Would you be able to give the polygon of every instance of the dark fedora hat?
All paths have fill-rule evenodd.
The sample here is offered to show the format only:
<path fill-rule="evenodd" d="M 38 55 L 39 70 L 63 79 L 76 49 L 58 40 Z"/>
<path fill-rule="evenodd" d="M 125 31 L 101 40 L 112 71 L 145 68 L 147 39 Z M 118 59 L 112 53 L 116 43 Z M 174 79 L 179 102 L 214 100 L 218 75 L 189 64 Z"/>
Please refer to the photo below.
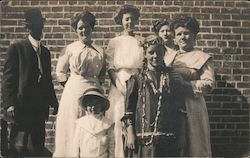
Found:
<path fill-rule="evenodd" d="M 25 24 L 31 24 L 44 23 L 46 19 L 42 16 L 42 14 L 40 10 L 36 8 L 32 8 L 34 9 L 30 9 L 26 11 L 24 15 L 25 19 Z"/>

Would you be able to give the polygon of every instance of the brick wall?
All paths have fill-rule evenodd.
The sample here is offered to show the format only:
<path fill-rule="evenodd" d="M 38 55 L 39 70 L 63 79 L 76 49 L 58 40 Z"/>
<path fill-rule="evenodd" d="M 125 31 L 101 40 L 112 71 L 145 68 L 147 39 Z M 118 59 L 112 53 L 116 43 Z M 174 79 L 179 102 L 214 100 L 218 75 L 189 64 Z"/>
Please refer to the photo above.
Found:
<path fill-rule="evenodd" d="M 15 40 L 26 38 L 27 33 L 23 26 L 23 12 L 32 7 L 37 7 L 41 9 L 47 20 L 45 25 L 43 42 L 50 50 L 52 54 L 52 66 L 54 71 L 58 57 L 63 47 L 78 38 L 69 26 L 69 19 L 75 12 L 79 12 L 86 8 L 96 15 L 97 21 L 93 38 L 96 43 L 105 48 L 109 40 L 117 35 L 121 31 L 121 27 L 115 24 L 112 17 L 114 16 L 116 10 L 120 5 L 128 3 L 136 6 L 141 9 L 141 16 L 136 32 L 144 37 L 152 33 L 151 23 L 158 18 L 168 18 L 172 19 L 182 15 L 187 15 L 195 17 L 199 21 L 201 28 L 197 42 L 197 47 L 212 55 L 215 61 L 216 87 L 212 93 L 206 97 L 211 128 L 211 141 L 214 156 L 239 156 L 244 154 L 249 147 L 249 112 L 250 90 L 250 2 L 246 0 L 216 1 L 186 1 L 182 0 L 164 1 L 107 1 L 43 0 L 28 1 L 26 0 L 3 0 L 1 3 L 1 30 L 0 35 L 1 39 L 0 70 L 0 76 L 2 76 L 3 64 L 8 46 Z M 54 133 L 53 124 L 54 117 L 51 116 L 46 128 L 47 132 L 46 145 L 53 150 Z M 55 80 L 54 83 L 59 100 L 62 89 Z M 107 81 L 104 89 L 108 90 L 109 81 L 107 76 Z"/>

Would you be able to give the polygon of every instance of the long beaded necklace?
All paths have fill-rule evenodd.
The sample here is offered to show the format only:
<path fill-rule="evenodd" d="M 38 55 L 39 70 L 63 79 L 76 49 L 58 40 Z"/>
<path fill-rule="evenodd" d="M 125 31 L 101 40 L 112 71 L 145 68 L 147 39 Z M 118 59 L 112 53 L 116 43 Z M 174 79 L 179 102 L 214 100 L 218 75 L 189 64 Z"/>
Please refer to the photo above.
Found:
<path fill-rule="evenodd" d="M 149 70 L 147 69 L 146 69 L 143 76 L 144 80 L 142 84 L 142 91 L 140 91 L 140 94 L 144 94 L 142 96 L 142 133 L 141 137 L 143 138 L 145 135 L 145 120 L 146 112 L 145 114 L 146 102 L 145 94 L 146 90 L 146 81 L 149 81 L 149 85 L 150 85 L 154 94 L 154 95 L 158 95 L 157 111 L 155 119 L 152 125 L 154 125 L 154 129 L 152 135 L 150 136 L 150 140 L 146 142 L 145 143 L 146 146 L 151 144 L 153 141 L 154 137 L 157 133 L 158 120 L 161 112 L 160 110 L 161 106 L 162 96 L 162 91 L 165 86 L 168 86 L 168 82 L 165 81 L 169 81 L 167 77 L 168 76 L 164 74 L 162 70 L 160 76 L 160 84 L 158 90 L 155 86 L 153 82 L 150 78 L 149 74 Z M 143 90 L 144 92 L 144 93 L 142 92 Z"/>

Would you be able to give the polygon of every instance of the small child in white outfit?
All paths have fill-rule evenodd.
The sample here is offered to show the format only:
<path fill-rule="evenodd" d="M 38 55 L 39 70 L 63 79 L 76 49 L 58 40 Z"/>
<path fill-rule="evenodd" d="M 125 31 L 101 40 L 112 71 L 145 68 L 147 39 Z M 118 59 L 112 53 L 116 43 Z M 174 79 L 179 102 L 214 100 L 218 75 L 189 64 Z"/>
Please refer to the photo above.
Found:
<path fill-rule="evenodd" d="M 114 127 L 114 123 L 110 120 L 104 116 L 105 111 L 109 108 L 109 102 L 99 89 L 88 89 L 83 95 L 80 100 L 82 108 L 86 111 L 86 115 L 76 120 L 76 129 L 73 142 L 72 151 L 72 155 L 75 157 L 88 157 L 109 158 L 114 158 L 114 132 L 113 134 Z"/>

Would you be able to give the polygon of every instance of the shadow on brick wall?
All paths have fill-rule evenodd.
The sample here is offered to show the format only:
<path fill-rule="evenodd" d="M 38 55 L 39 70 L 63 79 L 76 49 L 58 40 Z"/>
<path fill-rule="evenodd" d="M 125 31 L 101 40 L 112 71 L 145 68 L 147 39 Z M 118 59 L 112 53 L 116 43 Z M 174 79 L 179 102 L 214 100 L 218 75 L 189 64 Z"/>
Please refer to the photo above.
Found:
<path fill-rule="evenodd" d="M 246 156 L 250 155 L 249 148 L 250 150 L 249 137 L 249 104 L 246 97 L 243 96 L 241 92 L 236 88 L 234 88 L 238 86 L 234 82 L 230 83 L 230 81 L 225 79 L 225 77 L 220 75 L 216 75 L 216 82 L 217 84 L 211 95 L 205 100 L 209 100 L 208 102 L 208 108 L 211 130 L 211 138 L 212 150 L 213 156 L 232 157 Z"/>

